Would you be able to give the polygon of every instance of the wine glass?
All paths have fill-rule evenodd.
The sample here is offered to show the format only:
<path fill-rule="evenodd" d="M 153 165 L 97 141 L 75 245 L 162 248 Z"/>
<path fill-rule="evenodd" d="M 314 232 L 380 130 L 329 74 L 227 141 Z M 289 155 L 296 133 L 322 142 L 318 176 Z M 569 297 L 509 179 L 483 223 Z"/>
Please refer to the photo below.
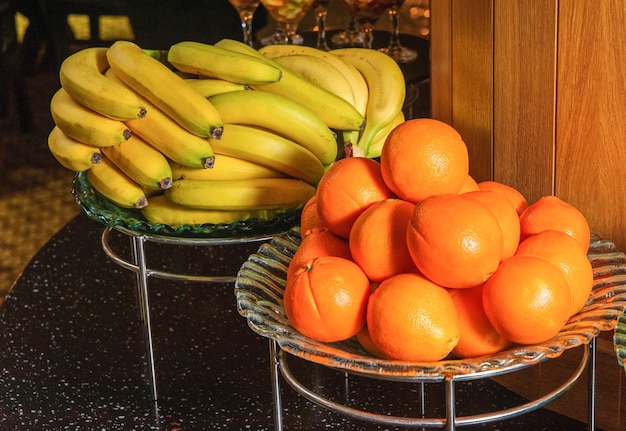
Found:
<path fill-rule="evenodd" d="M 358 25 L 365 34 L 364 48 L 372 48 L 373 40 L 373 31 L 374 25 L 377 21 L 393 3 L 393 0 L 343 0 L 350 13 L 355 19 Z"/>
<path fill-rule="evenodd" d="M 391 21 L 391 26 L 390 41 L 387 47 L 379 49 L 393 58 L 397 63 L 409 63 L 416 60 L 417 56 L 418 56 L 417 51 L 402 45 L 399 39 L 399 10 L 404 0 L 394 0 L 388 11 Z"/>
<path fill-rule="evenodd" d="M 331 39 L 332 44 L 338 47 L 363 47 L 365 40 L 365 35 L 361 30 L 357 28 L 356 18 L 351 14 L 349 16 L 348 27 L 344 30 L 332 36 Z"/>
<path fill-rule="evenodd" d="M 317 0 L 312 4 L 316 14 L 317 32 L 317 39 L 316 48 L 325 51 L 330 51 L 326 38 L 326 19 L 328 10 L 327 7 L 330 0 Z"/>
<path fill-rule="evenodd" d="M 300 45 L 304 42 L 302 36 L 298 35 L 296 32 L 298 26 L 315 0 L 260 0 L 276 23 L 277 27 L 273 35 L 265 38 L 260 42 L 264 45 L 279 44 L 291 44 Z"/>
<path fill-rule="evenodd" d="M 253 46 L 252 33 L 252 22 L 254 14 L 261 0 L 229 0 L 230 4 L 236 9 L 239 15 L 243 32 L 243 42 L 250 46 Z"/>

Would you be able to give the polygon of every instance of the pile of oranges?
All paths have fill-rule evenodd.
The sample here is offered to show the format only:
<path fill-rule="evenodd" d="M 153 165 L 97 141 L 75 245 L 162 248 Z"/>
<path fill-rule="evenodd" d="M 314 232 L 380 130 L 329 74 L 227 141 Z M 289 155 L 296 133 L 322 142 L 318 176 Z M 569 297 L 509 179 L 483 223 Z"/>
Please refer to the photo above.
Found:
<path fill-rule="evenodd" d="M 365 158 L 345 158 L 331 165 L 319 183 L 316 195 L 303 208 L 301 222 L 302 241 L 290 262 L 283 299 L 286 314 L 293 327 L 304 335 L 321 342 L 336 342 L 355 337 L 370 354 L 397 360 L 425 362 L 436 361 L 449 357 L 467 358 L 493 354 L 517 344 L 538 344 L 556 336 L 565 323 L 584 306 L 592 289 L 593 271 L 586 254 L 590 243 L 590 228 L 583 214 L 575 207 L 554 196 L 543 197 L 530 205 L 519 191 L 507 185 L 493 181 L 477 183 L 470 175 L 467 147 L 455 129 L 444 123 L 433 119 L 406 120 L 389 134 L 379 161 Z"/>

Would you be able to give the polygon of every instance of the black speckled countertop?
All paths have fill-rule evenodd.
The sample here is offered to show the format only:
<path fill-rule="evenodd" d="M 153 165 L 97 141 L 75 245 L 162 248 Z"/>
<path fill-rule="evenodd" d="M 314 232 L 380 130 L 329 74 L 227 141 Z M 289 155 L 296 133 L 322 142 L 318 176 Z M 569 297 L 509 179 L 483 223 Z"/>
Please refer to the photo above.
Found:
<path fill-rule="evenodd" d="M 136 303 L 134 273 L 119 267 L 105 256 L 100 239 L 103 226 L 81 214 L 60 231 L 35 257 L 18 280 L 0 313 L 0 430 L 274 430 L 268 341 L 248 328 L 246 320 L 237 313 L 232 283 L 206 284 L 150 279 L 150 299 L 159 396 L 158 403 L 152 401 L 148 377 L 145 343 Z M 284 383 L 282 390 L 284 430 L 380 430 L 389 428 L 345 418 L 310 403 Z M 148 256 L 160 265 L 186 265 L 203 274 L 213 270 L 234 275 L 242 262 L 258 248 L 258 244 L 214 248 L 204 258 L 196 249 L 192 256 L 184 255 L 191 250 L 167 250 L 163 247 L 147 248 Z M 397 405 L 409 414 L 417 408 L 416 390 L 389 388 L 395 383 L 355 378 L 350 381 L 350 393 L 364 406 Z M 585 430 L 586 425 L 546 410 L 542 410 L 500 423 L 459 428 L 465 430 Z M 520 403 L 519 397 L 490 381 L 457 384 L 458 412 L 473 411 L 486 403 Z M 331 370 L 294 358 L 291 369 L 322 390 L 341 391 L 345 384 L 343 376 Z M 426 393 L 429 406 L 443 406 L 443 392 Z M 119 234 L 110 242 L 123 253 L 129 246 L 128 239 Z"/>

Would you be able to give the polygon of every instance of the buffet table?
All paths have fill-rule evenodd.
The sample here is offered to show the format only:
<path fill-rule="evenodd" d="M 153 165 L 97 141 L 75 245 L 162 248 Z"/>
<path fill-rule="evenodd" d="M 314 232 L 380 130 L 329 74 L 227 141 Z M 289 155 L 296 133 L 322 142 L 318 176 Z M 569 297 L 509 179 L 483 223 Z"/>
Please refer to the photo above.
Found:
<path fill-rule="evenodd" d="M 0 424 L 2 429 L 23 430 L 127 430 L 131 429 L 178 430 L 268 430 L 274 427 L 270 357 L 267 339 L 256 334 L 238 312 L 232 282 L 207 284 L 159 279 L 151 279 L 149 293 L 159 398 L 154 403 L 151 396 L 144 335 L 137 305 L 135 274 L 122 268 L 107 258 L 101 244 L 103 226 L 81 214 L 69 223 L 40 250 L 17 281 L 0 312 Z M 419 409 L 417 390 L 407 387 L 397 391 L 394 382 L 350 377 L 329 368 L 294 357 L 290 359 L 290 371 L 308 385 L 331 396 L 353 398 L 356 405 L 370 409 L 393 405 L 412 415 Z M 204 250 L 146 246 L 153 262 L 168 268 L 183 268 L 198 273 L 233 274 L 260 245 L 253 243 L 208 248 Z M 387 427 L 344 417 L 309 402 L 285 384 L 281 386 L 282 424 L 285 430 L 335 429 L 340 430 L 381 430 Z M 525 402 L 517 396 L 489 379 L 457 383 L 457 409 L 460 414 Z M 486 425 L 470 425 L 463 430 L 585 430 L 587 425 L 540 408 L 523 416 Z M 434 390 L 424 395 L 430 409 L 441 410 L 444 404 L 444 393 Z M 113 247 L 129 250 L 128 237 L 112 234 L 110 240 Z"/>

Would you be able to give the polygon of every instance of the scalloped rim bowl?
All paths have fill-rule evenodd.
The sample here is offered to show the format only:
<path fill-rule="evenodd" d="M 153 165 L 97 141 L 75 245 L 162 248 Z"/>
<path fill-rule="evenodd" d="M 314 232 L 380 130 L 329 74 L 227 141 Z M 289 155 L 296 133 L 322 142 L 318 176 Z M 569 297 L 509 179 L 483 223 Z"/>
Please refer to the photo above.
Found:
<path fill-rule="evenodd" d="M 612 242 L 598 239 L 590 245 L 589 258 L 594 269 L 594 287 L 586 305 L 566 323 L 558 335 L 547 342 L 535 345 L 518 346 L 491 356 L 463 359 L 447 358 L 437 362 L 422 363 L 395 361 L 376 357 L 363 350 L 354 338 L 338 343 L 321 343 L 301 335 L 290 324 L 284 312 L 282 301 L 287 267 L 300 242 L 300 232 L 297 226 L 284 235 L 275 237 L 271 242 L 261 245 L 257 253 L 251 255 L 241 267 L 235 283 L 235 290 L 238 312 L 247 319 L 249 327 L 259 335 L 275 340 L 283 350 L 295 356 L 320 364 L 357 373 L 390 379 L 411 377 L 440 378 L 444 375 L 502 372 L 513 367 L 529 366 L 550 358 L 558 357 L 566 350 L 588 343 L 602 331 L 614 330 L 626 303 L 626 255 L 616 252 Z M 626 316 L 623 323 L 626 326 Z"/>

